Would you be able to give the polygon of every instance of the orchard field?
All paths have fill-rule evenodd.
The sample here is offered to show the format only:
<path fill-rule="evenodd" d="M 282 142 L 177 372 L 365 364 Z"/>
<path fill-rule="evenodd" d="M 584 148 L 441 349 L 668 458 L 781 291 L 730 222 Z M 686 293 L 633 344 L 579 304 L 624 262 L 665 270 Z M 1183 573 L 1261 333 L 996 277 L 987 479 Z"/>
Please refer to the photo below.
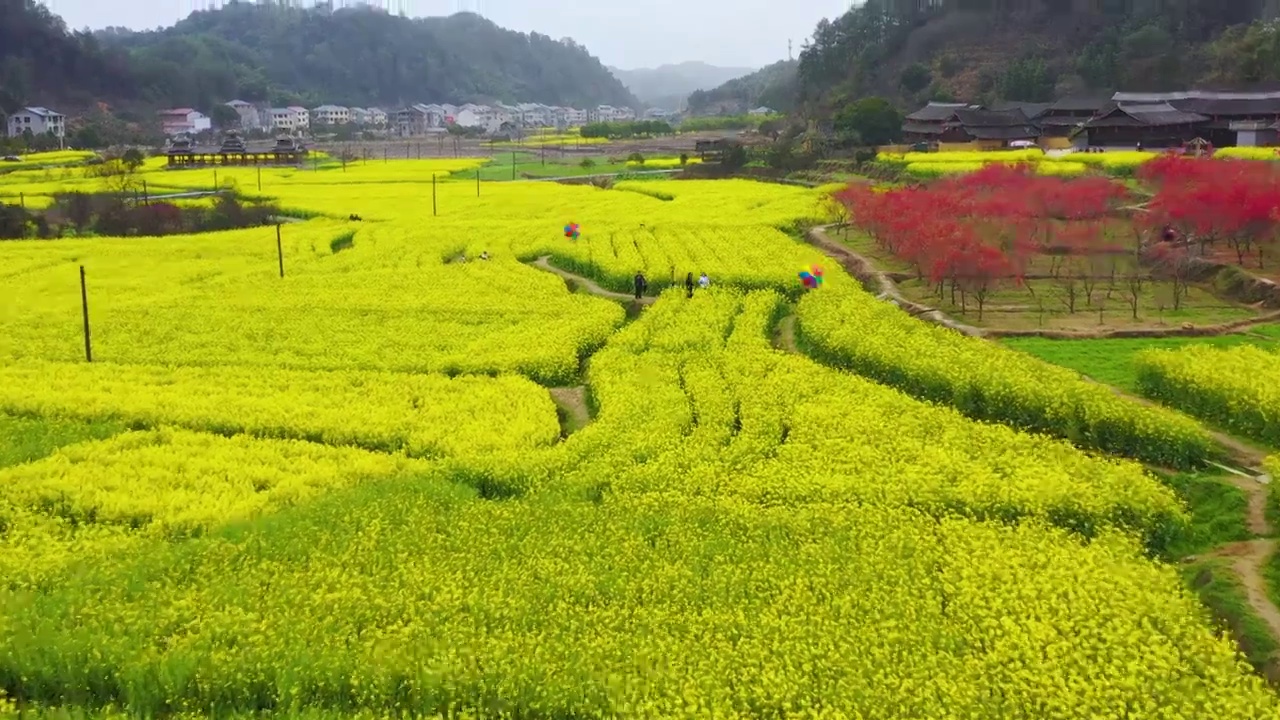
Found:
<path fill-rule="evenodd" d="M 206 716 L 521 718 L 1280 718 L 1280 700 L 1173 564 L 1199 538 L 1198 511 L 1152 467 L 1195 471 L 1228 458 L 1205 424 L 1162 404 L 1142 403 L 1026 353 L 928 324 L 878 299 L 798 235 L 843 213 L 831 191 L 734 180 L 627 180 L 607 189 L 549 183 L 475 181 L 476 161 L 458 159 L 264 171 L 262 192 L 304 220 L 262 228 L 193 235 L 0 242 L 0 711 L 49 717 Z M 1213 357 L 1142 355 L 1141 382 L 1162 400 L 1216 424 L 1241 396 L 1275 403 L 1267 377 L 1211 384 L 1195 372 Z M 26 169 L 0 178 L 0 194 L 42 197 L 97 181 Z M 206 189 L 208 171 L 165 172 L 149 165 L 138 172 L 155 188 Z M 1270 440 L 1275 421 L 1264 413 L 1231 429 Z M 642 269 L 651 284 L 646 302 L 616 301 Z M 258 194 L 254 170 L 224 170 L 219 181 Z M 815 263 L 827 271 L 821 288 L 803 291 L 796 272 Z M 85 362 L 80 268 L 84 267 L 93 362 Z M 1275 364 L 1274 357 L 1227 350 L 1235 367 Z M 713 283 L 687 297 L 682 278 L 705 271 Z M 539 263 L 581 278 L 569 285 Z"/>

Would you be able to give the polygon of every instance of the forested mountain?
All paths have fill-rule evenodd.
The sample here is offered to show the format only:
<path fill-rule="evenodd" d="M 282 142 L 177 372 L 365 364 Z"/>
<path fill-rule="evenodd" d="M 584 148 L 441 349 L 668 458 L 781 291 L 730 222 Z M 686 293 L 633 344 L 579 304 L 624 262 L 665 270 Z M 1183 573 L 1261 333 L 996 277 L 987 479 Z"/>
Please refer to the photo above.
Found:
<path fill-rule="evenodd" d="M 23 104 L 53 104 L 56 100 L 85 106 L 100 98 L 132 98 L 137 89 L 130 61 L 126 53 L 104 50 L 92 35 L 69 32 L 62 19 L 32 0 L 0 0 L 0 112 L 10 111 Z"/>
<path fill-rule="evenodd" d="M 732 79 L 750 74 L 753 69 L 714 66 L 703 62 L 693 61 L 674 64 L 668 64 L 653 68 L 626 70 L 609 67 L 610 71 L 642 102 L 667 109 L 677 109 L 693 91 L 713 89 Z"/>
<path fill-rule="evenodd" d="M 688 99 L 688 111 L 694 114 L 737 114 L 762 105 L 787 113 L 794 108 L 797 94 L 796 82 L 798 61 L 784 60 L 767 66 L 755 72 L 729 81 L 713 89 L 693 92 Z"/>
<path fill-rule="evenodd" d="M 199 106 L 234 96 L 249 100 L 360 105 L 414 102 L 517 101 L 578 106 L 635 104 L 635 97 L 586 49 L 569 40 L 559 41 L 536 33 L 524 34 L 506 30 L 473 13 L 461 13 L 445 18 L 408 19 L 365 8 L 329 11 L 236 3 L 214 11 L 197 12 L 172 27 L 154 32 L 101 34 L 102 41 L 130 49 L 147 85 L 174 87 L 188 79 L 187 88 L 173 103 Z"/>
<path fill-rule="evenodd" d="M 599 104 L 633 105 L 637 100 L 594 56 L 572 41 L 505 30 L 475 14 L 463 13 L 445 18 L 409 19 L 366 8 L 334 11 L 232 3 L 219 10 L 197 12 L 172 27 L 157 31 L 137 32 L 113 28 L 92 35 L 69 32 L 62 20 L 32 0 L 0 0 L 0 100 L 9 105 L 42 103 L 72 110 L 91 106 L 94 101 L 192 107 L 206 110 L 231 98 L 279 103 L 366 105 L 395 105 L 408 102 L 520 101 L 583 107 Z"/>
<path fill-rule="evenodd" d="M 880 94 L 908 108 L 930 99 L 1045 101 L 1068 94 L 1103 93 L 1115 90 L 1154 91 L 1193 87 L 1231 87 L 1280 80 L 1280 26 L 1269 24 L 1280 8 L 1280 0 L 963 0 L 921 3 L 917 0 L 870 0 L 834 20 L 820 22 L 799 60 L 798 94 L 805 107 L 829 111 L 846 98 Z"/>

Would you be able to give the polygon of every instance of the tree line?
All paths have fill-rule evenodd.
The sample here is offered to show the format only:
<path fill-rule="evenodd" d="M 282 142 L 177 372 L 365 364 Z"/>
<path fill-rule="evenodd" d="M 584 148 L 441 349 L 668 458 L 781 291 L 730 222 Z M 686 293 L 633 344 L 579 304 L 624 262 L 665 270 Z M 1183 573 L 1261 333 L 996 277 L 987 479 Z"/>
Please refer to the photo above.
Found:
<path fill-rule="evenodd" d="M 97 101 L 192 107 L 206 111 L 232 98 L 275 104 L 397 105 L 411 102 L 528 101 L 580 107 L 607 104 L 626 106 L 637 104 L 634 96 L 594 57 L 576 42 L 506 30 L 474 14 L 464 13 L 445 18 L 410 19 L 362 8 L 332 12 L 235 2 L 217 10 L 196 12 L 168 29 L 140 32 L 115 27 L 93 34 L 69 31 L 62 19 L 34 0 L 0 0 L 0 111 L 38 103 L 90 107 Z"/>
<path fill-rule="evenodd" d="M 672 135 L 676 132 L 668 122 L 656 120 L 638 120 L 634 121 L 615 121 L 590 123 L 581 127 L 580 134 L 583 138 L 609 138 L 622 139 L 634 137 L 647 137 Z"/>
<path fill-rule="evenodd" d="M 853 98 L 880 95 L 907 109 L 931 100 L 970 100 L 987 103 L 1003 100 L 1047 102 L 1062 96 L 1119 90 L 1166 91 L 1207 83 L 1234 86 L 1280 79 L 1280 50 L 1267 19 L 1280 10 L 1279 0 L 1248 0 L 1226 3 L 1215 0 L 869 0 L 833 20 L 822 20 L 799 56 L 795 93 L 800 106 L 826 114 Z M 1028 40 L 1023 47 L 999 48 L 976 54 L 963 49 L 993 37 L 997 31 Z M 919 43 L 907 44 L 922 26 L 930 25 L 948 28 L 945 36 L 933 37 L 922 54 Z M 901 62 L 908 51 L 915 61 Z"/>

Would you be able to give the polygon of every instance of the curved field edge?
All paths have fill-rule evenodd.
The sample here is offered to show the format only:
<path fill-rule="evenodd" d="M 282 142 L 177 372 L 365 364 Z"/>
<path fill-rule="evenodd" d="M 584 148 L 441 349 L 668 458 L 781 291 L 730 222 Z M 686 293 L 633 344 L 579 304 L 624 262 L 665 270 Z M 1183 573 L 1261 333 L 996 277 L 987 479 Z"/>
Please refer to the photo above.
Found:
<path fill-rule="evenodd" d="M 421 477 L 346 489 L 297 508 L 176 545 L 147 545 L 123 564 L 81 566 L 54 592 L 20 598 L 3 632 L 0 685 L 22 702 L 70 702 L 93 708 L 116 703 L 137 712 L 359 709 L 491 712 L 496 701 L 511 713 L 610 714 L 646 698 L 663 717 L 691 717 L 767 706 L 764 679 L 804 656 L 819 637 L 846 662 L 809 677 L 794 676 L 771 691 L 790 698 L 811 697 L 869 712 L 875 706 L 928 717 L 945 706 L 995 713 L 1005 700 L 976 697 L 961 688 L 991 686 L 1052 712 L 1100 712 L 1118 702 L 1189 715 L 1272 716 L 1279 702 L 1237 666 L 1233 646 L 1213 637 L 1173 570 L 1137 557 L 1134 542 L 1111 532 L 1084 546 L 1063 532 L 1032 523 L 1016 527 L 957 519 L 934 519 L 904 508 L 765 508 L 737 501 L 672 495 L 620 497 L 594 503 L 535 500 L 486 502 L 442 477 Z M 648 697 L 645 686 L 607 682 L 589 669 L 658 657 L 648 680 L 663 684 L 694 677 L 704 691 L 693 697 Z M 1084 680 L 1102 665 L 1129 673 L 1191 655 L 1207 671 L 1167 685 L 1152 674 L 1141 692 Z M 1065 629 L 1056 642 L 1067 652 L 1050 667 L 1038 651 L 1044 620 L 1051 617 Z M 936 628 L 931 640 L 883 632 L 904 611 Z M 1031 673 L 1009 674 L 992 645 L 1026 648 Z M 1109 633 L 1107 622 L 1129 627 L 1134 615 L 1151 618 L 1160 631 Z M 927 689 L 903 696 L 871 670 L 877 668 Z M 1015 594 L 996 579 L 1010 572 L 1035 580 Z M 621 634 L 582 632 L 623 622 L 644 631 Z M 262 627 L 263 613 L 309 621 Z M 478 664 L 449 661 L 463 647 Z M 732 654 L 708 652 L 726 641 L 740 649 Z M 396 631 L 383 630 L 388 611 L 397 615 Z M 467 616 L 485 618 L 481 636 Z M 1108 649 L 1081 661 L 1086 647 Z M 722 613 L 701 611 L 711 597 Z M 846 605 L 832 606 L 826 596 L 846 597 Z M 302 662 L 320 652 L 325 663 Z M 33 633 L 44 643 L 20 642 Z M 380 554 L 355 552 L 375 545 Z"/>

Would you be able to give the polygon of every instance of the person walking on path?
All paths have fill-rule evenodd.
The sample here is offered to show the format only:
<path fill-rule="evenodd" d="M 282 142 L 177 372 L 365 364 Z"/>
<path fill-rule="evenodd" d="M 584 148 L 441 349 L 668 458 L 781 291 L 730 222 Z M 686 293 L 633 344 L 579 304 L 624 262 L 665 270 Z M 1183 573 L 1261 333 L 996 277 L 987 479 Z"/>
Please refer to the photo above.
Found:
<path fill-rule="evenodd" d="M 638 271 L 635 276 L 634 280 L 635 290 L 635 299 L 639 301 L 642 297 L 644 292 L 647 288 L 647 281 L 642 271 Z"/>
<path fill-rule="evenodd" d="M 692 298 L 694 289 L 694 280 L 692 272 L 688 272 L 685 283 L 687 294 L 687 298 Z"/>
<path fill-rule="evenodd" d="M 708 276 L 704 271 L 700 277 L 699 281 L 699 285 L 701 289 L 706 289 L 710 286 L 710 281 Z"/>

